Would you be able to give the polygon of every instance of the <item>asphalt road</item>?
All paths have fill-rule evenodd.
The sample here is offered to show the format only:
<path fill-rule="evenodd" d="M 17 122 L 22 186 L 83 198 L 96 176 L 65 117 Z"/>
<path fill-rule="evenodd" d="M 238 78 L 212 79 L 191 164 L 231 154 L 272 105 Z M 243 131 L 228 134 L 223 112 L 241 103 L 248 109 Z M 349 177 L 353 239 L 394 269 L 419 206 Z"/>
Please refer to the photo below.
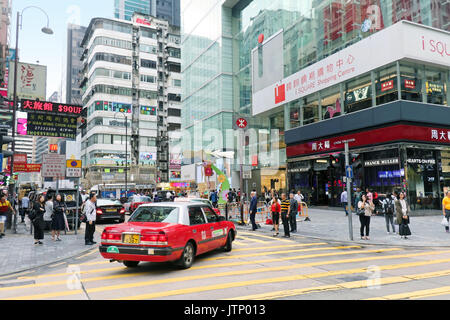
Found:
<path fill-rule="evenodd" d="M 111 299 L 214 300 L 226 299 L 241 300 L 290 299 L 294 300 L 323 299 L 355 300 L 372 299 L 450 299 L 450 249 L 436 248 L 411 249 L 391 246 L 342 244 L 297 236 L 288 239 L 272 237 L 263 233 L 240 230 L 231 253 L 225 253 L 219 250 L 197 257 L 192 268 L 184 271 L 169 263 L 160 264 L 142 263 L 136 268 L 130 269 L 119 263 L 111 263 L 100 256 L 97 247 L 87 253 L 50 266 L 33 270 L 11 277 L 0 278 L 0 299 L 74 300 L 107 300 Z"/>

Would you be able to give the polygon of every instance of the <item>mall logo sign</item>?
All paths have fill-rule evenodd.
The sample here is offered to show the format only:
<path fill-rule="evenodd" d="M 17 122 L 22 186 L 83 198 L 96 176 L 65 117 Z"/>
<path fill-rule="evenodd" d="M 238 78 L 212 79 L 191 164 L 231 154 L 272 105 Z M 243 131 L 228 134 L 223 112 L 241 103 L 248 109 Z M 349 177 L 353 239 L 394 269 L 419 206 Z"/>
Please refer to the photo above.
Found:
<path fill-rule="evenodd" d="M 448 56 L 450 56 L 450 43 L 446 43 L 446 42 L 433 39 L 426 40 L 424 36 L 422 36 L 422 47 L 423 51 L 429 51 L 433 53 L 437 53 L 443 57 Z"/>
<path fill-rule="evenodd" d="M 286 99 L 286 95 L 285 84 L 282 84 L 282 85 L 275 87 L 275 104 L 278 104 L 285 101 Z"/>

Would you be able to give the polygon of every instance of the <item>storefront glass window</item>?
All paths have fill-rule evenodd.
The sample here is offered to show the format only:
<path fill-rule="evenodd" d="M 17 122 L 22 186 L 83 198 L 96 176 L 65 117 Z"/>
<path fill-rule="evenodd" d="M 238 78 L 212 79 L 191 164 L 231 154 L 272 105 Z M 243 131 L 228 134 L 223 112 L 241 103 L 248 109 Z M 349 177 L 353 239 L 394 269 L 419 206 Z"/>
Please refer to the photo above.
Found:
<path fill-rule="evenodd" d="M 344 86 L 345 88 L 345 112 L 350 113 L 372 107 L 372 96 L 371 77 L 369 73 L 346 82 Z"/>
<path fill-rule="evenodd" d="M 339 85 L 322 91 L 321 94 L 322 99 L 321 103 L 323 118 L 326 119 L 330 119 L 342 115 L 343 111 L 342 109 L 343 107 L 341 102 L 340 87 Z"/>
<path fill-rule="evenodd" d="M 448 151 L 441 151 L 440 154 L 440 164 L 441 164 L 439 173 L 440 179 L 441 191 L 440 189 L 441 195 L 441 200 L 444 196 L 446 191 L 450 189 L 450 150 Z"/>
<path fill-rule="evenodd" d="M 410 63 L 403 63 L 403 61 L 400 65 L 401 80 L 402 100 L 408 100 L 413 101 L 422 102 L 422 84 L 423 78 L 422 80 L 423 66 L 418 65 Z"/>
<path fill-rule="evenodd" d="M 409 202 L 412 210 L 436 209 L 440 209 L 440 198 L 439 181 L 437 169 L 437 162 L 436 151 L 420 149 L 407 149 L 407 174 L 408 188 Z"/>
<path fill-rule="evenodd" d="M 300 100 L 296 100 L 296 101 L 289 103 L 290 121 L 290 129 L 295 128 L 300 126 Z"/>
<path fill-rule="evenodd" d="M 314 123 L 319 121 L 319 106 L 318 95 L 314 94 L 303 98 L 303 125 Z"/>
<path fill-rule="evenodd" d="M 379 105 L 387 103 L 398 100 L 397 72 L 396 63 L 389 66 L 376 71 L 375 70 L 376 88 L 376 105 Z"/>
<path fill-rule="evenodd" d="M 445 81 L 446 77 L 446 73 L 444 71 L 437 69 L 434 70 L 430 68 L 425 68 L 425 78 L 426 102 L 432 104 L 447 105 L 446 96 L 446 90 L 447 90 Z"/>

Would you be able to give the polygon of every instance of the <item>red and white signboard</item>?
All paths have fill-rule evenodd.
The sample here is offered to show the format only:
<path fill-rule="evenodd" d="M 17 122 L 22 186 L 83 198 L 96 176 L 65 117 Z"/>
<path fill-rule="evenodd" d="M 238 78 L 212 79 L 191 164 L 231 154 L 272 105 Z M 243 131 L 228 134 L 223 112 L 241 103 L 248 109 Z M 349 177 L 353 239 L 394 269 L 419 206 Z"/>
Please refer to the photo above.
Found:
<path fill-rule="evenodd" d="M 362 131 L 357 133 L 304 143 L 287 147 L 286 152 L 288 158 L 312 154 L 331 153 L 338 151 L 343 150 L 346 142 L 348 142 L 350 148 L 367 146 L 398 141 L 405 141 L 424 142 L 450 145 L 450 129 L 446 129 L 408 125 L 396 125 L 389 127 L 385 127 L 377 129 Z"/>
<path fill-rule="evenodd" d="M 44 154 L 43 157 L 41 175 L 45 178 L 64 178 L 66 173 L 66 155 L 54 154 Z"/>
<path fill-rule="evenodd" d="M 239 118 L 238 120 L 237 118 L 236 124 L 239 129 L 244 129 L 246 128 L 248 124 L 247 120 L 243 118 Z"/>
<path fill-rule="evenodd" d="M 257 115 L 279 106 L 361 75 L 399 60 L 407 60 L 424 62 L 448 67 L 450 63 L 450 49 L 448 45 L 450 41 L 450 33 L 407 21 L 401 21 L 362 40 L 300 71 L 284 79 L 273 79 L 273 84 L 261 90 L 253 92 L 252 111 L 253 115 Z"/>

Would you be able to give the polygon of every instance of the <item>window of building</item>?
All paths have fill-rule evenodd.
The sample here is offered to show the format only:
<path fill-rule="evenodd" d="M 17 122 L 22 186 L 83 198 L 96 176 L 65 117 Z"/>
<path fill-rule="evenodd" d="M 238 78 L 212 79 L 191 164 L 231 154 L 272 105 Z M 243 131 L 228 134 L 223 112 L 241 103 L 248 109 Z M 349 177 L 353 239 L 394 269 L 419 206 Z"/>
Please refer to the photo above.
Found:
<path fill-rule="evenodd" d="M 181 87 L 181 80 L 174 79 L 173 82 L 173 86 L 177 87 Z"/>
<path fill-rule="evenodd" d="M 168 116 L 182 117 L 181 116 L 181 111 L 182 110 L 176 109 L 169 108 L 168 111 Z"/>
<path fill-rule="evenodd" d="M 321 95 L 322 99 L 321 104 L 323 119 L 330 119 L 339 116 L 344 113 L 343 107 L 341 99 L 340 90 L 340 86 L 338 85 L 321 91 Z"/>
<path fill-rule="evenodd" d="M 422 90 L 423 76 L 422 78 L 423 70 L 423 66 L 415 64 L 402 62 L 400 65 L 401 83 L 402 96 L 402 100 L 408 100 L 413 101 L 422 102 Z"/>
<path fill-rule="evenodd" d="M 372 107 L 372 87 L 371 76 L 369 73 L 346 82 L 344 83 L 345 111 L 346 113 L 350 113 L 365 109 Z"/>
<path fill-rule="evenodd" d="M 302 97 L 303 101 L 303 124 L 305 125 L 317 122 L 319 121 L 319 107 L 318 94 L 316 93 L 303 98 Z"/>
<path fill-rule="evenodd" d="M 427 67 L 425 70 L 425 81 L 426 103 L 445 105 L 447 104 L 446 97 L 446 90 L 449 90 L 446 86 L 446 73 L 442 70 Z"/>
<path fill-rule="evenodd" d="M 149 60 L 143 59 L 141 59 L 141 67 L 148 68 L 156 69 L 156 61 Z"/>
<path fill-rule="evenodd" d="M 376 105 L 379 105 L 387 103 L 398 100 L 397 70 L 396 64 L 391 65 L 375 71 L 376 91 Z"/>

